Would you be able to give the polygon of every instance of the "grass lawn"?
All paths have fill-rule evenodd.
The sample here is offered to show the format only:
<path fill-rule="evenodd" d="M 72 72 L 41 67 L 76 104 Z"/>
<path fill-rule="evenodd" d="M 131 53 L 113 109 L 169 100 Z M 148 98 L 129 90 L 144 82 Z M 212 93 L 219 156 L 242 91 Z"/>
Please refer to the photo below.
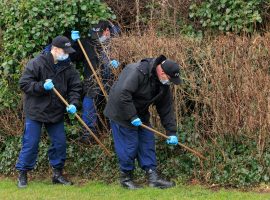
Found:
<path fill-rule="evenodd" d="M 270 193 L 263 193 L 263 194 L 248 192 L 242 192 L 234 190 L 226 190 L 222 189 L 218 191 L 214 191 L 206 189 L 200 186 L 189 186 L 179 185 L 174 188 L 165 190 L 146 188 L 135 191 L 130 191 L 122 188 L 117 184 L 112 184 L 108 185 L 104 183 L 96 182 L 88 182 L 87 184 L 70 186 L 52 185 L 49 180 L 31 181 L 26 189 L 18 189 L 16 185 L 16 181 L 10 179 L 4 178 L 0 180 L 0 200 L 32 200 L 55 199 L 55 200 L 66 199 L 78 200 L 85 199 L 98 200 L 102 199 L 115 200 L 119 200 L 123 199 L 130 200 L 145 200 L 143 199 L 152 200 L 164 200 L 168 199 L 172 200 L 176 199 L 187 200 L 191 199 L 195 200 L 257 200 L 270 199 Z"/>

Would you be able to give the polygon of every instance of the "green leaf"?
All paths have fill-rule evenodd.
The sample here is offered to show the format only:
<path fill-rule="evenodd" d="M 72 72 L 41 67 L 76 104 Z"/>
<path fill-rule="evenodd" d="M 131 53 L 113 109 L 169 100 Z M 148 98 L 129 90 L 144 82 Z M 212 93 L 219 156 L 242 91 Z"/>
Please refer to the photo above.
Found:
<path fill-rule="evenodd" d="M 32 11 L 33 10 L 35 12 L 37 12 L 39 9 L 37 7 L 33 7 Z"/>
<path fill-rule="evenodd" d="M 82 5 L 84 6 L 81 6 L 81 10 L 85 11 L 87 9 L 86 5 Z"/>

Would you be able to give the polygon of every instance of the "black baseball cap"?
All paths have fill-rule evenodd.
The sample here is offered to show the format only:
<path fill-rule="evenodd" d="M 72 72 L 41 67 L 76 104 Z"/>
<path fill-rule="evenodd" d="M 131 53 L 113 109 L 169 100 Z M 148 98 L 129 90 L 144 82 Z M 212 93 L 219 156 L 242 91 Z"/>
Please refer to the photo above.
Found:
<path fill-rule="evenodd" d="M 89 32 L 91 36 L 91 38 L 95 40 L 102 36 L 103 32 L 108 28 L 110 29 L 111 25 L 110 25 L 109 21 L 108 21 L 103 20 L 99 21 L 99 23 L 94 25 L 90 30 Z"/>
<path fill-rule="evenodd" d="M 162 61 L 161 63 L 161 67 L 165 73 L 169 76 L 170 76 L 170 81 L 175 84 L 178 85 L 181 83 L 180 74 L 180 69 L 179 65 L 175 62 L 171 60 L 165 59 L 167 60 Z"/>
<path fill-rule="evenodd" d="M 52 45 L 56 47 L 61 48 L 63 49 L 65 53 L 70 54 L 75 52 L 75 50 L 71 47 L 71 43 L 69 39 L 67 37 L 63 36 L 59 36 L 55 37 L 52 41 Z"/>

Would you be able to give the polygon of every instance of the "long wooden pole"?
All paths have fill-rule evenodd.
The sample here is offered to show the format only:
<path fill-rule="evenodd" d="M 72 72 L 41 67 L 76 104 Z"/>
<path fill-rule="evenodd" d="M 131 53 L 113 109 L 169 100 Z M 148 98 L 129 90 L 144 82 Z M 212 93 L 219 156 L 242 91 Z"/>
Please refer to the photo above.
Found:
<path fill-rule="evenodd" d="M 76 112 L 75 116 L 81 124 L 85 127 L 98 143 L 101 146 L 108 156 L 112 156 L 112 154 L 110 152 L 101 142 L 91 130 L 87 125 Z M 69 106 L 68 102 L 64 99 L 62 95 L 56 90 L 58 89 L 53 88 L 54 93 L 59 97 L 66 106 Z"/>
<path fill-rule="evenodd" d="M 77 40 L 80 47 L 86 59 L 90 69 L 94 75 L 101 90 L 106 100 L 108 100 L 108 96 L 106 90 L 105 90 L 103 85 L 94 68 L 84 48 L 79 38 L 78 40 Z M 105 124 L 105 121 L 102 119 L 100 115 L 98 115 L 98 117 L 100 121 L 108 133 L 108 130 Z"/>
<path fill-rule="evenodd" d="M 187 146 L 180 143 L 178 143 L 178 145 L 193 153 L 193 154 L 202 159 L 206 160 L 206 157 L 205 157 L 200 153 L 188 147 Z M 150 127 L 143 124 L 140 126 L 142 127 L 150 131 L 151 131 L 156 134 L 164 138 L 168 139 L 170 137 Z"/>
<path fill-rule="evenodd" d="M 100 79 L 97 74 L 88 56 L 79 38 L 78 40 L 77 40 L 80 47 L 86 59 L 90 69 L 95 77 L 100 88 L 103 94 L 107 101 L 108 97 L 107 92 L 106 92 L 102 83 L 100 80 Z"/>

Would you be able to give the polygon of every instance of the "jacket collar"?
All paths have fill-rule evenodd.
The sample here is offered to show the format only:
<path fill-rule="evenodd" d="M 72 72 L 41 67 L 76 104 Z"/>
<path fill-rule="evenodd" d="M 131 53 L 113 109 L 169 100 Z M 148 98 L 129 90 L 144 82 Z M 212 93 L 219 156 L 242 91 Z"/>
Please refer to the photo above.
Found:
<path fill-rule="evenodd" d="M 145 74 L 148 74 L 149 76 L 150 77 L 155 76 L 153 77 L 157 77 L 156 72 L 156 70 L 155 70 L 158 64 L 159 65 L 162 61 L 166 60 L 166 57 L 163 55 L 158 56 L 160 57 L 154 58 L 146 58 L 141 60 L 139 66 L 138 65 L 139 70 Z"/>
<path fill-rule="evenodd" d="M 59 70 L 57 70 L 57 74 L 58 73 L 69 67 L 70 67 L 71 63 L 70 58 L 67 59 L 63 61 L 59 61 L 56 65 L 54 62 L 54 59 L 52 54 L 50 53 L 52 52 L 46 52 L 42 54 L 41 53 L 41 57 L 43 57 L 46 62 L 51 69 L 55 71 L 55 67 L 59 67 Z"/>
<path fill-rule="evenodd" d="M 138 67 L 137 65 L 138 70 L 142 72 L 144 75 L 148 75 L 150 77 L 154 75 L 155 75 L 155 70 L 154 70 L 156 67 L 155 59 L 153 58 L 146 58 L 144 59 L 143 59 L 140 61 Z"/>

